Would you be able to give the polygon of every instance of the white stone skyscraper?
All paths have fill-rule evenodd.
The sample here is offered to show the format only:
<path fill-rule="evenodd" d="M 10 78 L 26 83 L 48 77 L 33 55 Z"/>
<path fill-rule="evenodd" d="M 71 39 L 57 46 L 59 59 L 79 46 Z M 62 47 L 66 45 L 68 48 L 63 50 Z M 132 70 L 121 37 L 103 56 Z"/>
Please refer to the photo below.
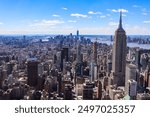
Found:
<path fill-rule="evenodd" d="M 115 32 L 113 47 L 113 55 L 112 68 L 114 85 L 121 86 L 125 86 L 125 75 L 126 59 L 126 44 L 127 46 L 126 41 L 126 33 L 122 26 L 122 12 L 120 12 L 120 19 L 118 28 Z"/>

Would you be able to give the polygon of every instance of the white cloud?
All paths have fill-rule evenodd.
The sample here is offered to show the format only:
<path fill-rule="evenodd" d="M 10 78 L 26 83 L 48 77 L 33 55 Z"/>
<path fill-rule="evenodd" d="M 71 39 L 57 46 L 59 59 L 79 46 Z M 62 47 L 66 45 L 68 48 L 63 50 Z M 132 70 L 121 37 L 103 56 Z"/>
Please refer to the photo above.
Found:
<path fill-rule="evenodd" d="M 1 22 L 0 21 L 0 25 L 3 25 L 5 23 Z"/>
<path fill-rule="evenodd" d="M 69 9 L 65 7 L 61 8 L 64 10 L 68 10 Z"/>
<path fill-rule="evenodd" d="M 54 26 L 59 24 L 63 24 L 65 22 L 61 20 L 40 20 L 42 21 L 35 22 L 29 25 L 30 26 Z"/>
<path fill-rule="evenodd" d="M 148 13 L 143 12 L 142 15 L 148 15 Z"/>
<path fill-rule="evenodd" d="M 78 21 L 74 20 L 68 20 L 69 23 L 76 23 Z"/>
<path fill-rule="evenodd" d="M 125 9 L 113 9 L 110 11 L 115 12 L 121 12 L 121 11 L 125 13 L 127 13 L 129 11 Z"/>
<path fill-rule="evenodd" d="M 107 24 L 110 26 L 117 26 L 118 24 L 118 22 L 112 22 L 112 21 Z"/>
<path fill-rule="evenodd" d="M 131 6 L 135 8 L 140 8 L 142 6 L 136 5 Z"/>
<path fill-rule="evenodd" d="M 69 15 L 75 17 L 79 18 L 80 17 L 85 18 L 89 17 L 87 15 L 75 13 L 76 14 L 73 14 Z"/>
<path fill-rule="evenodd" d="M 101 18 L 105 18 L 107 16 L 103 15 L 101 16 L 99 17 Z"/>
<path fill-rule="evenodd" d="M 102 14 L 101 12 L 97 12 L 89 11 L 88 14 L 94 15 L 95 13 L 95 15 Z"/>
<path fill-rule="evenodd" d="M 146 20 L 148 21 L 143 21 L 143 23 L 148 24 L 150 24 L 150 20 Z"/>
<path fill-rule="evenodd" d="M 60 17 L 60 15 L 54 14 L 51 16 L 56 17 Z"/>

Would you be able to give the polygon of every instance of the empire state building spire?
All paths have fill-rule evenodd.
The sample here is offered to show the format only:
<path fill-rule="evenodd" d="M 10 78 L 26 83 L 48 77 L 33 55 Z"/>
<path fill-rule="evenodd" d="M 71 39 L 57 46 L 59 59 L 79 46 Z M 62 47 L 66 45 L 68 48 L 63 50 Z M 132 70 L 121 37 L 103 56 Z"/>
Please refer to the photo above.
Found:
<path fill-rule="evenodd" d="M 122 22 L 122 11 L 120 11 L 120 17 L 118 29 L 122 29 L 123 31 Z"/>

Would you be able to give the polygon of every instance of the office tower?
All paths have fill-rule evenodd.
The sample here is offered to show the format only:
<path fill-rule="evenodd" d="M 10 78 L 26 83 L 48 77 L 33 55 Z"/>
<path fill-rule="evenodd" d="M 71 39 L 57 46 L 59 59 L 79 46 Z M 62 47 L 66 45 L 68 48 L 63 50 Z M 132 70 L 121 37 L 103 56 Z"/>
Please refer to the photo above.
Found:
<path fill-rule="evenodd" d="M 69 60 L 69 48 L 65 47 L 61 50 L 61 60 L 60 67 L 62 72 L 64 67 L 63 64 L 64 66 L 64 62 L 68 62 Z"/>
<path fill-rule="evenodd" d="M 59 96 L 61 95 L 62 91 L 61 87 L 62 89 L 62 77 L 61 73 L 58 73 L 57 78 L 58 86 L 57 84 L 58 88 L 57 88 Z"/>
<path fill-rule="evenodd" d="M 81 59 L 81 47 L 80 40 L 78 40 L 77 45 L 77 63 L 81 63 L 82 62 Z"/>
<path fill-rule="evenodd" d="M 64 47 L 62 51 L 61 52 L 61 58 L 63 62 L 63 60 L 64 58 L 67 63 L 69 60 L 69 48 L 68 47 Z"/>
<path fill-rule="evenodd" d="M 97 81 L 98 85 L 98 99 L 101 100 L 102 96 L 102 84 L 100 80 Z"/>
<path fill-rule="evenodd" d="M 144 72 L 144 86 L 145 88 L 150 87 L 150 71 L 148 67 L 148 65 L 146 69 Z"/>
<path fill-rule="evenodd" d="M 103 80 L 103 86 L 104 90 L 106 90 L 108 85 L 108 77 L 105 76 Z"/>
<path fill-rule="evenodd" d="M 107 70 L 108 76 L 111 72 L 112 68 L 112 61 L 108 60 L 107 63 Z"/>
<path fill-rule="evenodd" d="M 148 61 L 149 59 L 147 54 L 142 54 L 141 57 L 140 63 L 142 70 L 142 71 L 146 70 L 147 64 L 148 66 Z"/>
<path fill-rule="evenodd" d="M 2 72 L 3 70 L 1 66 L 0 67 L 0 88 L 2 88 L 3 78 Z"/>
<path fill-rule="evenodd" d="M 98 78 L 98 67 L 95 63 L 94 68 L 94 80 L 95 82 Z"/>
<path fill-rule="evenodd" d="M 132 80 L 128 80 L 128 91 L 127 89 L 128 94 L 130 97 L 130 99 L 136 99 L 137 89 L 137 82 L 135 80 L 131 79 Z"/>
<path fill-rule="evenodd" d="M 12 73 L 14 64 L 10 62 L 8 62 L 7 65 L 7 74 L 10 75 Z"/>
<path fill-rule="evenodd" d="M 91 77 L 90 81 L 93 82 L 93 81 L 97 80 L 98 75 L 98 71 L 97 60 L 97 42 L 94 42 L 93 45 L 93 52 L 91 61 L 90 72 Z"/>
<path fill-rule="evenodd" d="M 77 34 L 76 35 L 79 40 L 79 30 L 77 30 Z"/>
<path fill-rule="evenodd" d="M 73 97 L 72 93 L 73 95 L 72 90 L 72 85 L 70 84 L 66 84 L 65 86 L 64 95 L 64 99 L 67 100 L 72 100 L 73 98 Z"/>
<path fill-rule="evenodd" d="M 39 63 L 36 58 L 30 58 L 29 60 L 28 58 L 27 65 L 27 70 L 28 82 L 27 80 L 28 84 L 28 85 L 32 86 L 36 86 L 37 85 L 38 77 L 38 63 Z"/>
<path fill-rule="evenodd" d="M 141 64 L 144 65 L 145 68 L 145 61 L 148 64 L 148 60 L 147 57 L 141 57 L 142 54 L 150 53 L 150 50 L 149 49 L 136 49 L 136 51 L 135 51 L 135 63 L 138 66 L 138 68 L 141 71 L 141 69 L 143 66 L 141 66 Z M 143 60 L 141 60 L 143 58 Z M 144 61 L 143 60 L 144 60 Z"/>
<path fill-rule="evenodd" d="M 97 63 L 97 42 L 95 41 L 93 45 L 93 58 L 96 65 Z"/>
<path fill-rule="evenodd" d="M 77 61 L 76 68 L 76 72 L 77 76 L 79 76 L 83 75 L 82 71 L 83 72 L 82 68 L 84 66 L 81 64 L 83 64 L 82 60 L 83 58 L 83 54 L 81 54 L 81 49 L 80 40 L 78 40 L 77 45 L 77 54 L 76 63 Z"/>
<path fill-rule="evenodd" d="M 119 26 L 117 30 L 116 29 L 115 34 L 113 46 L 113 56 L 112 69 L 113 75 L 114 85 L 120 86 L 124 86 L 125 84 L 125 74 L 126 58 L 126 33 L 122 26 L 122 12 L 120 12 L 120 17 Z"/>
<path fill-rule="evenodd" d="M 97 59 L 97 41 L 95 41 L 93 45 L 93 53 L 94 67 L 94 81 L 97 80 L 98 76 L 98 72 Z"/>
<path fill-rule="evenodd" d="M 125 80 L 125 91 L 127 91 L 128 85 L 128 81 L 133 79 L 133 80 L 137 81 L 138 74 L 138 70 L 136 65 L 132 64 L 128 64 L 126 67 L 126 71 Z"/>
<path fill-rule="evenodd" d="M 94 84 L 92 83 L 87 83 L 83 84 L 83 100 L 92 100 L 93 98 L 93 92 Z"/>
<path fill-rule="evenodd" d="M 91 76 L 90 80 L 91 82 L 94 81 L 94 63 L 92 59 L 90 66 L 90 76 Z"/>

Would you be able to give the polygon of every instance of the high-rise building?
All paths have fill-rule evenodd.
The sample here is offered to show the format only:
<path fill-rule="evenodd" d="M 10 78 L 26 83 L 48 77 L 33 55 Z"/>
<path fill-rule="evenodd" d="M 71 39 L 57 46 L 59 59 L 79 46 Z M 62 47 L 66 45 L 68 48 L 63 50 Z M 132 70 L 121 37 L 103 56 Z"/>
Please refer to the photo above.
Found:
<path fill-rule="evenodd" d="M 72 100 L 73 99 L 72 86 L 71 84 L 66 84 L 65 86 L 64 95 L 64 99 L 67 100 Z"/>
<path fill-rule="evenodd" d="M 94 84 L 92 83 L 84 83 L 83 86 L 83 99 L 86 100 L 92 100 L 93 98 L 93 92 Z"/>
<path fill-rule="evenodd" d="M 79 30 L 77 30 L 77 38 L 79 38 Z"/>
<path fill-rule="evenodd" d="M 78 40 L 77 45 L 77 63 L 81 63 L 82 62 L 81 58 L 82 60 L 81 55 L 81 47 L 80 40 Z"/>
<path fill-rule="evenodd" d="M 129 97 L 130 95 L 130 99 L 136 99 L 137 89 L 137 82 L 135 80 L 131 79 L 132 80 L 128 80 L 128 92 L 127 90 Z"/>
<path fill-rule="evenodd" d="M 1 66 L 0 67 L 0 88 L 2 88 L 2 84 L 3 80 L 2 70 L 3 70 Z"/>
<path fill-rule="evenodd" d="M 97 41 L 95 41 L 93 45 L 93 58 L 95 63 L 97 64 Z"/>
<path fill-rule="evenodd" d="M 38 63 L 39 63 L 36 58 L 30 58 L 32 59 L 28 59 L 27 64 L 27 71 L 28 81 L 28 85 L 32 86 L 36 86 L 37 85 L 38 77 Z"/>
<path fill-rule="evenodd" d="M 81 54 L 81 47 L 80 40 L 78 40 L 77 45 L 77 55 L 76 62 L 77 62 L 76 66 L 76 70 L 77 76 L 82 76 L 83 74 L 83 70 L 82 72 L 83 67 L 82 69 L 83 65 L 82 66 L 83 62 L 83 54 Z"/>
<path fill-rule="evenodd" d="M 122 26 L 122 12 L 120 12 L 120 19 L 118 28 L 115 32 L 115 34 L 113 46 L 113 57 L 112 68 L 114 83 L 114 85 L 120 86 L 124 86 L 125 84 L 125 74 L 126 58 L 126 33 Z"/>
<path fill-rule="evenodd" d="M 64 62 L 68 62 L 69 60 L 69 48 L 68 47 L 64 47 L 61 51 L 61 60 L 60 67 L 62 72 L 64 67 Z"/>
<path fill-rule="evenodd" d="M 61 93 L 62 88 L 61 90 L 62 84 L 62 77 L 61 73 L 58 73 L 57 78 L 58 86 L 57 90 L 58 90 L 59 97 L 60 96 L 62 92 Z"/>
<path fill-rule="evenodd" d="M 69 48 L 68 47 L 64 47 L 61 53 L 61 56 L 62 62 L 64 58 L 67 63 L 69 59 Z"/>
<path fill-rule="evenodd" d="M 125 82 L 125 90 L 127 93 L 128 85 L 128 81 L 131 80 L 137 81 L 138 75 L 138 70 L 136 65 L 132 64 L 128 64 L 127 66 L 126 64 L 126 69 Z"/>
<path fill-rule="evenodd" d="M 98 72 L 97 59 L 97 44 L 96 40 L 93 44 L 93 52 L 91 61 L 90 72 L 91 77 L 90 81 L 92 82 L 96 80 L 97 80 L 98 76 Z"/>

